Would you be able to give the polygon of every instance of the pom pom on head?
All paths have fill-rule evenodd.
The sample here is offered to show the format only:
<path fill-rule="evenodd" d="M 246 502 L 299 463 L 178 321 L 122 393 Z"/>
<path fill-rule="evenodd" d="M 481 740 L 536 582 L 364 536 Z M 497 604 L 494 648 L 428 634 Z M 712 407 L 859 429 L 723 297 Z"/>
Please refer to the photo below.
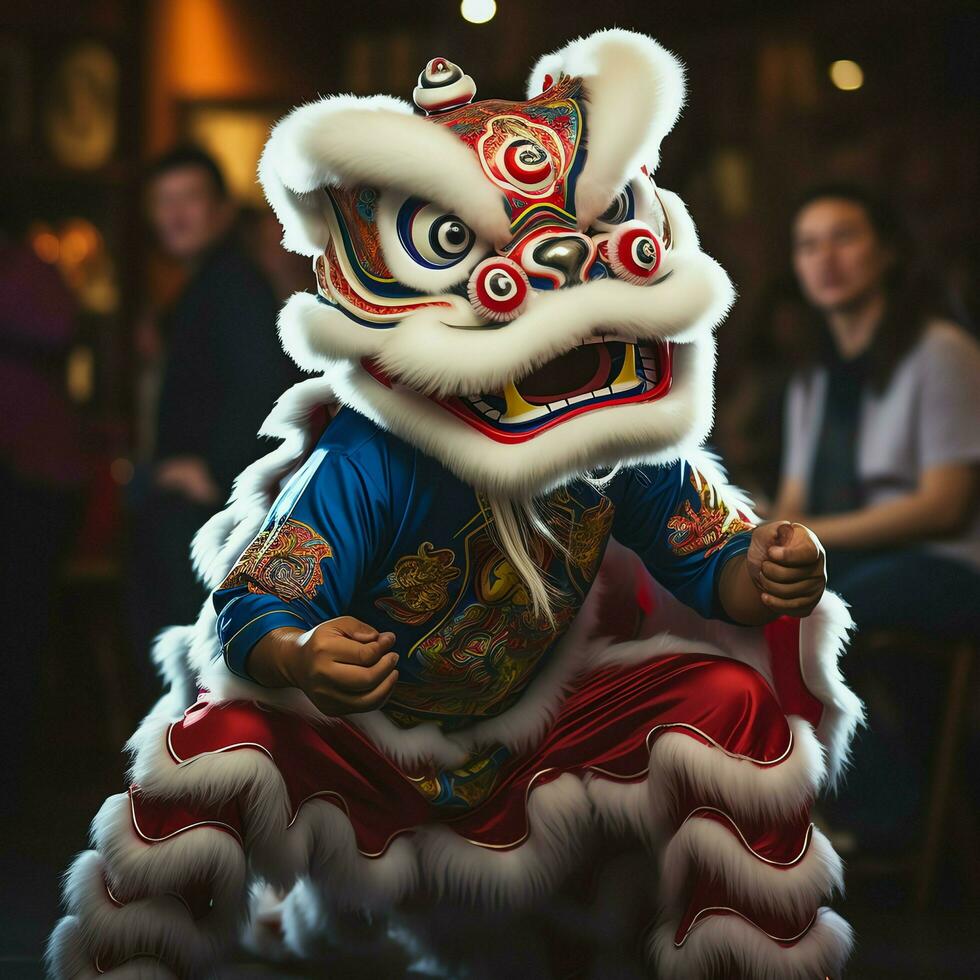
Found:
<path fill-rule="evenodd" d="M 438 57 L 430 60 L 418 77 L 418 82 L 413 94 L 414 103 L 427 114 L 442 112 L 472 102 L 476 92 L 476 86 L 473 78 L 464 73 L 460 67 L 444 58 Z"/>

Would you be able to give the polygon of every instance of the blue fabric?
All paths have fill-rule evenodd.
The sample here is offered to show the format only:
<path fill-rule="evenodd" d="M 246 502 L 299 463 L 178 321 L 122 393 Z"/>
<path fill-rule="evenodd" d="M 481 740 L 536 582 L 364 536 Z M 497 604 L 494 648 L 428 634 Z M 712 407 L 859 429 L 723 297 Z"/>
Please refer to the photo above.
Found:
<path fill-rule="evenodd" d="M 858 633 L 875 629 L 912 630 L 927 637 L 980 638 L 980 573 L 970 565 L 920 547 L 878 552 L 834 550 L 827 556 L 828 586 L 848 601 Z"/>
<path fill-rule="evenodd" d="M 723 617 L 716 585 L 724 562 L 747 549 L 750 538 L 738 520 L 723 529 L 724 511 L 685 464 L 623 470 L 600 489 L 583 480 L 549 494 L 540 503 L 541 514 L 568 553 L 549 549 L 539 559 L 555 592 L 555 627 L 534 617 L 525 590 L 498 549 L 485 500 L 434 460 L 350 410 L 344 410 L 329 424 L 313 453 L 278 496 L 261 533 L 213 596 L 224 657 L 231 671 L 247 677 L 247 657 L 254 644 L 269 631 L 287 624 L 307 628 L 345 614 L 396 634 L 400 676 L 393 712 L 401 702 L 406 724 L 425 717 L 458 722 L 505 710 L 519 695 L 579 610 L 597 573 L 610 533 L 640 556 L 655 578 L 705 617 Z M 473 674 L 469 681 L 444 675 L 452 664 Z"/>
<path fill-rule="evenodd" d="M 850 775 L 836 795 L 821 804 L 833 827 L 855 832 L 862 853 L 905 853 L 918 847 L 924 832 L 923 822 L 936 737 L 940 726 L 949 666 L 936 652 L 953 640 L 980 640 L 980 575 L 971 565 L 917 547 L 886 552 L 834 551 L 827 554 L 828 584 L 848 602 L 857 627 L 857 640 L 876 629 L 919 635 L 925 649 L 903 649 L 867 656 L 859 650 L 841 661 L 847 682 L 868 706 L 868 726 L 858 732 L 853 743 Z"/>

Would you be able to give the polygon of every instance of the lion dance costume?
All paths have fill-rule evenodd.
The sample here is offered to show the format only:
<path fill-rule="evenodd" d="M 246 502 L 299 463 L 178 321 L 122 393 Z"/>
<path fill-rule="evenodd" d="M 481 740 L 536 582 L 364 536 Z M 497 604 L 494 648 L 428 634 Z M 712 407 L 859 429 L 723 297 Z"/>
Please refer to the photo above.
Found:
<path fill-rule="evenodd" d="M 313 257 L 317 291 L 292 296 L 279 318 L 284 347 L 313 377 L 284 394 L 263 430 L 281 443 L 240 475 L 228 506 L 198 532 L 195 566 L 214 593 L 195 624 L 165 631 L 155 653 L 172 686 L 134 735 L 131 789 L 108 799 L 93 823 L 93 848 L 77 857 L 66 878 L 67 916 L 56 926 L 47 958 L 54 977 L 203 976 L 249 928 L 256 898 L 278 893 L 279 940 L 298 956 L 324 937 L 339 909 L 392 913 L 416 893 L 519 909 L 548 898 L 578 860 L 586 836 L 602 827 L 629 836 L 656 856 L 657 917 L 645 947 L 657 977 L 819 977 L 838 975 L 851 944 L 848 924 L 820 903 L 840 885 L 841 861 L 808 817 L 812 799 L 840 770 L 861 708 L 836 668 L 849 620 L 841 601 L 828 592 L 811 616 L 749 629 L 727 621 L 716 594 L 721 566 L 749 546 L 752 511 L 701 446 L 713 416 L 714 331 L 733 295 L 725 272 L 703 252 L 683 202 L 653 182 L 661 144 L 683 103 L 683 69 L 656 41 L 614 29 L 575 41 L 538 62 L 525 101 L 474 101 L 474 81 L 447 59 L 433 59 L 420 76 L 413 107 L 392 97 L 334 96 L 296 109 L 271 132 L 259 175 L 291 249 Z M 248 676 L 248 651 L 269 631 L 287 624 L 305 629 L 344 614 L 396 633 L 400 679 L 381 710 L 328 719 L 298 689 L 265 689 Z M 542 573 L 548 609 L 533 601 L 520 553 Z"/>

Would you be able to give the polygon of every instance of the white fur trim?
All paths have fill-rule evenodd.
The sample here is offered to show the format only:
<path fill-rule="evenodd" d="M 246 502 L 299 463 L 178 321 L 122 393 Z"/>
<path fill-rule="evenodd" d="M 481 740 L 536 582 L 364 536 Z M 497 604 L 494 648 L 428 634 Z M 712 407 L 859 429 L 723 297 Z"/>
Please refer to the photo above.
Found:
<path fill-rule="evenodd" d="M 214 802 L 244 796 L 245 842 L 254 870 L 273 886 L 290 888 L 298 876 L 316 867 L 321 873 L 353 907 L 382 907 L 390 904 L 413 889 L 418 875 L 414 853 L 407 839 L 394 840 L 381 858 L 365 857 L 358 852 L 350 821 L 338 806 L 320 799 L 307 801 L 292 815 L 283 780 L 269 756 L 259 749 L 245 748 L 201 755 L 177 765 L 166 751 L 165 740 L 169 722 L 165 717 L 148 718 L 132 742 L 136 752 L 131 776 L 146 794 L 166 800 L 181 797 Z"/>
<path fill-rule="evenodd" d="M 134 831 L 129 794 L 118 794 L 108 798 L 93 821 L 91 834 L 93 845 L 102 858 L 113 894 L 119 901 L 128 902 L 135 896 L 179 892 L 195 875 L 211 882 L 214 905 L 203 924 L 196 927 L 213 935 L 218 943 L 233 934 L 246 913 L 245 862 L 241 846 L 233 836 L 215 827 L 207 826 L 184 832 L 162 843 L 148 843 Z"/>
<path fill-rule="evenodd" d="M 103 973 L 97 972 L 86 951 L 83 931 L 77 916 L 66 916 L 58 922 L 48 942 L 45 958 L 46 974 L 51 980 L 102 980 L 107 977 L 111 980 L 178 980 L 178 976 L 153 957 L 136 957 L 114 969 Z"/>
<path fill-rule="evenodd" d="M 735 817 L 763 817 L 774 819 L 794 814 L 814 798 L 826 773 L 821 747 L 810 726 L 802 719 L 790 717 L 791 745 L 779 761 L 764 765 L 727 753 L 717 745 L 705 745 L 680 729 L 657 732 L 652 746 L 646 779 L 639 782 L 626 782 L 594 776 L 587 780 L 587 792 L 602 822 L 615 831 L 628 830 L 649 843 L 663 834 L 676 810 L 676 803 L 684 787 L 688 785 L 699 800 L 718 806 Z"/>
<path fill-rule="evenodd" d="M 700 800 L 719 801 L 735 815 L 764 816 L 776 819 L 797 812 L 816 796 L 826 772 L 822 748 L 809 724 L 800 718 L 790 717 L 789 721 L 792 740 L 786 755 L 777 762 L 765 765 L 728 754 L 716 746 L 707 746 L 678 731 L 668 730 L 655 740 L 650 756 L 649 783 L 655 790 L 654 803 L 661 813 L 668 813 L 671 791 L 686 781 Z"/>
<path fill-rule="evenodd" d="M 505 244 L 510 235 L 503 195 L 487 181 L 474 154 L 449 129 L 415 114 L 406 102 L 387 96 L 360 97 L 339 94 L 296 108 L 274 127 L 259 162 L 259 178 L 267 197 L 285 229 L 284 243 L 288 249 L 312 256 L 322 253 L 329 235 L 321 210 L 328 205 L 321 190 L 326 184 L 364 185 L 394 188 L 440 204 L 462 217 L 478 234 L 492 244 Z"/>
<path fill-rule="evenodd" d="M 284 943 L 290 953 L 307 960 L 322 956 L 328 944 L 329 910 L 321 892 L 305 875 L 296 884 L 283 901 L 281 910 Z"/>
<path fill-rule="evenodd" d="M 827 591 L 812 614 L 801 622 L 800 649 L 800 668 L 806 687 L 824 706 L 823 716 L 818 727 L 818 736 L 827 749 L 829 787 L 835 787 L 847 767 L 853 736 L 857 728 L 865 722 L 864 706 L 858 697 L 846 686 L 838 662 L 844 651 L 849 633 L 854 625 L 845 603 L 837 594 Z"/>
<path fill-rule="evenodd" d="M 813 827 L 800 860 L 788 868 L 767 863 L 746 849 L 747 845 L 738 840 L 730 828 L 695 814 L 686 819 L 663 852 L 659 888 L 665 907 L 676 907 L 679 898 L 685 894 L 685 885 L 695 868 L 725 883 L 733 895 L 753 906 L 798 916 L 810 914 L 820 902 L 843 890 L 843 870 L 841 861 L 825 836 Z"/>
<path fill-rule="evenodd" d="M 852 930 L 845 920 L 829 909 L 823 908 L 805 936 L 789 948 L 780 947 L 755 926 L 735 915 L 711 916 L 696 925 L 680 948 L 673 946 L 674 928 L 666 922 L 657 928 L 647 948 L 662 980 L 699 980 L 706 976 L 721 976 L 734 965 L 738 973 L 759 980 L 811 980 L 825 976 L 839 977 L 853 944 Z"/>
<path fill-rule="evenodd" d="M 279 962 L 287 961 L 297 955 L 283 932 L 283 910 L 287 893 L 262 881 L 257 881 L 252 884 L 249 903 L 250 913 L 248 921 L 240 933 L 239 938 L 242 947 L 254 955 L 266 961 Z M 295 891 L 305 879 L 301 879 L 293 890 Z"/>
<path fill-rule="evenodd" d="M 542 493 L 594 467 L 650 461 L 670 463 L 696 446 L 711 427 L 712 403 L 704 384 L 713 371 L 714 346 L 711 340 L 677 347 L 674 354 L 674 382 L 669 396 L 647 404 L 616 405 L 574 417 L 522 444 L 504 445 L 488 439 L 443 408 L 409 388 L 386 389 L 358 365 L 337 365 L 328 373 L 339 396 L 348 405 L 439 461 L 462 480 L 489 493 L 520 497 Z"/>
<path fill-rule="evenodd" d="M 466 841 L 448 827 L 435 824 L 420 828 L 416 839 L 424 878 L 437 896 L 494 907 L 523 907 L 539 900 L 556 885 L 578 855 L 579 844 L 590 823 L 590 804 L 582 782 L 567 772 L 555 780 L 530 791 L 527 809 L 529 833 L 525 841 L 516 847 L 504 850 L 489 848 Z"/>
<path fill-rule="evenodd" d="M 588 111 L 589 155 L 577 185 L 576 208 L 580 226 L 586 228 L 600 215 L 631 174 L 644 162 L 653 170 L 658 166 L 661 141 L 674 126 L 685 98 L 684 68 L 678 59 L 650 37 L 624 29 L 608 29 L 575 40 L 539 60 L 532 71 L 528 85 L 529 98 L 541 92 L 545 73 L 557 80 L 561 73 L 583 77 Z"/>
<path fill-rule="evenodd" d="M 135 957 L 159 957 L 167 967 L 182 975 L 194 973 L 213 963 L 227 947 L 233 936 L 221 936 L 193 922 L 183 902 L 171 895 L 160 894 L 130 902 L 120 907 L 111 902 L 105 888 L 105 867 L 102 857 L 93 850 L 78 856 L 68 872 L 65 885 L 65 901 L 70 915 L 74 916 L 77 929 L 74 938 L 93 966 L 96 957 L 131 959 Z M 63 960 L 68 958 L 60 952 L 53 955 Z M 82 960 L 75 949 L 75 963 Z"/>

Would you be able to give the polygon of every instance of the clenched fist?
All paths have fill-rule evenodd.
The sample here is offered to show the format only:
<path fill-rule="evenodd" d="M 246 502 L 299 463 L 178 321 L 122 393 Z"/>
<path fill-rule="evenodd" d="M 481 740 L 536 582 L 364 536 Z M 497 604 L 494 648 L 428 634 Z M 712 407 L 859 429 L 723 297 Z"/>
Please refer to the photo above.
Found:
<path fill-rule="evenodd" d="M 250 675 L 260 684 L 270 687 L 299 687 L 323 715 L 336 716 L 369 711 L 380 707 L 388 698 L 398 679 L 398 654 L 391 651 L 396 637 L 390 632 L 380 633 L 372 627 L 352 617 L 344 616 L 325 622 L 306 632 L 293 628 L 281 628 L 264 635 L 252 649 L 247 664 Z"/>
<path fill-rule="evenodd" d="M 822 596 L 826 586 L 825 552 L 817 537 L 804 525 L 787 522 L 775 522 L 760 526 L 753 531 L 750 545 L 746 558 L 746 566 L 765 606 L 777 614 L 804 617 L 810 614 Z"/>

